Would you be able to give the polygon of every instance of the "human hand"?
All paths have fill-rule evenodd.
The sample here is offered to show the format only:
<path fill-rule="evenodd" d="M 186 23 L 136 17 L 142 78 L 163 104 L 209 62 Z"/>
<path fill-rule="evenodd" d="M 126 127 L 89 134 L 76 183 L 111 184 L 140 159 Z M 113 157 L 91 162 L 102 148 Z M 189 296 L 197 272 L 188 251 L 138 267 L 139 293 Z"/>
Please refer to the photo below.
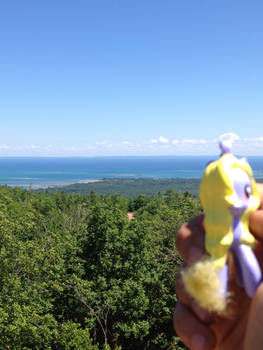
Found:
<path fill-rule="evenodd" d="M 185 344 L 192 350 L 263 350 L 263 282 L 259 287 L 253 299 L 250 299 L 245 293 L 244 289 L 239 287 L 236 282 L 235 270 L 232 262 L 230 260 L 229 267 L 229 289 L 231 296 L 231 300 L 227 308 L 226 316 L 212 314 L 200 308 L 193 299 L 187 294 L 183 285 L 182 278 L 179 276 L 176 282 L 176 292 L 180 301 L 177 303 L 174 315 L 174 327 L 177 333 Z M 199 215 L 181 227 L 177 235 L 176 243 L 179 252 L 187 264 L 197 261 L 205 253 L 204 244 L 204 240 L 203 215 Z M 250 230 L 257 239 L 254 251 L 263 271 L 263 206 L 250 216 Z M 261 196 L 261 203 L 263 203 L 263 185 L 258 185 Z"/>

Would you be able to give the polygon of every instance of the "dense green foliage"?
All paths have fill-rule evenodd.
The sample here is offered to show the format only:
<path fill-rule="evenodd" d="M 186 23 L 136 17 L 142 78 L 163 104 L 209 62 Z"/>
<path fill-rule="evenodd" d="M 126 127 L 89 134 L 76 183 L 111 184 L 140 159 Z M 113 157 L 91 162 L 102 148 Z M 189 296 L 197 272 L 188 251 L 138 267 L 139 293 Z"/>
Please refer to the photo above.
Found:
<path fill-rule="evenodd" d="M 182 194 L 168 191 L 165 196 L 159 195 L 152 197 L 141 195 L 128 199 L 119 195 L 107 196 L 99 196 L 93 192 L 89 195 L 74 195 L 62 193 L 45 194 L 16 188 L 0 187 L 0 262 L 1 266 L 0 279 L 1 290 L 0 297 L 0 349 L 25 350 L 31 349 L 78 350 L 121 349 L 125 350 L 144 349 L 185 349 L 176 337 L 172 328 L 172 314 L 176 301 L 173 285 L 178 267 L 181 261 L 174 247 L 174 239 L 179 226 L 186 220 L 200 211 L 199 202 L 191 197 L 189 193 Z M 136 219 L 128 221 L 127 214 L 130 210 Z"/>
<path fill-rule="evenodd" d="M 130 178 L 122 179 L 114 178 L 116 179 L 104 179 L 98 182 L 88 183 L 78 183 L 70 185 L 52 188 L 45 190 L 40 190 L 40 192 L 62 192 L 69 193 L 88 194 L 93 191 L 99 194 L 108 195 L 119 194 L 128 197 L 133 197 L 143 193 L 150 196 L 160 193 L 164 194 L 168 190 L 173 190 L 177 192 L 182 192 L 190 191 L 194 196 L 198 196 L 198 191 L 200 183 L 200 179 L 187 179 L 181 178 L 161 179 L 139 178 L 134 179 Z"/>

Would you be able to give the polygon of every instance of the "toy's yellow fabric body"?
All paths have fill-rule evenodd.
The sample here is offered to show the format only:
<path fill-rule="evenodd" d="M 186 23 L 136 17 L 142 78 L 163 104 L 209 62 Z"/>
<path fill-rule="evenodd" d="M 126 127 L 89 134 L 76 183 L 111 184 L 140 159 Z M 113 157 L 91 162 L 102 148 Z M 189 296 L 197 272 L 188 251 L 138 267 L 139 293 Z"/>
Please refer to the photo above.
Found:
<path fill-rule="evenodd" d="M 215 311 L 220 313 L 225 309 L 226 303 L 226 298 L 218 292 L 220 289 L 220 281 L 217 274 L 218 270 L 216 266 L 213 263 L 211 259 L 207 258 L 208 259 L 203 259 L 191 266 L 189 268 L 182 272 L 182 276 L 184 284 L 189 294 L 197 301 L 200 306 L 209 311 Z"/>
<path fill-rule="evenodd" d="M 248 226 L 250 214 L 259 207 L 260 199 L 255 182 L 252 176 L 252 171 L 248 163 L 236 158 L 231 154 L 225 154 L 218 159 L 207 166 L 202 179 L 200 189 L 200 198 L 205 214 L 204 224 L 206 233 L 205 238 L 205 247 L 207 252 L 211 255 L 213 262 L 218 269 L 222 268 L 226 262 L 228 252 L 233 240 L 233 234 L 232 230 L 233 220 L 233 216 L 229 208 L 237 204 L 238 201 L 229 176 L 229 172 L 234 168 L 240 168 L 248 174 L 251 180 L 252 188 L 252 194 L 249 200 L 249 206 L 241 216 L 241 220 L 243 228 L 240 242 L 252 247 L 255 241 L 254 237 L 250 234 Z"/>

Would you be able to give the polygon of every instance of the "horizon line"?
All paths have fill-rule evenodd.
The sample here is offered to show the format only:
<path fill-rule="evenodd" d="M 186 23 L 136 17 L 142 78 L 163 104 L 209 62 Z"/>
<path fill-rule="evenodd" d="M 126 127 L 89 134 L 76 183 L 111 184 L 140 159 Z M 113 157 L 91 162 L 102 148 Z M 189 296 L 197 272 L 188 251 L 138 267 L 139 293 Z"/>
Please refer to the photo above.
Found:
<path fill-rule="evenodd" d="M 176 155 L 93 155 L 95 156 L 89 155 L 0 155 L 0 159 L 7 158 L 134 158 L 132 157 L 142 158 L 167 157 L 165 158 L 172 157 L 219 157 L 219 154 L 209 154 L 205 155 L 203 154 L 184 154 L 178 155 L 174 154 Z M 253 154 L 247 155 L 234 154 L 235 156 L 240 157 L 263 157 L 263 153 L 262 155 Z"/>

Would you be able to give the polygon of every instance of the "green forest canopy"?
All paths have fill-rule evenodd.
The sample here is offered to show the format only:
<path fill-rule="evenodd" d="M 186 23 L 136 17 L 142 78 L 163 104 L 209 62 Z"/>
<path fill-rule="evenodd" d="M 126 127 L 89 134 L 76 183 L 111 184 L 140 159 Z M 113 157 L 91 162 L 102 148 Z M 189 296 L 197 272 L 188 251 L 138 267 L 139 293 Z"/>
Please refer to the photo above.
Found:
<path fill-rule="evenodd" d="M 201 211 L 199 202 L 188 193 L 176 193 L 171 190 L 164 195 L 159 194 L 151 197 L 141 194 L 129 199 L 119 195 L 97 195 L 94 191 L 89 195 L 75 195 L 63 193 L 41 193 L 3 186 L 0 189 L 0 237 L 1 241 L 0 260 L 1 265 L 0 280 L 1 285 L 0 302 L 0 348 L 22 350 L 33 349 L 76 350 L 121 349 L 130 350 L 185 349 L 176 336 L 172 327 L 172 315 L 176 300 L 173 286 L 178 268 L 181 262 L 174 245 L 176 233 L 181 224 Z M 133 212 L 135 220 L 128 221 L 127 212 Z"/>

